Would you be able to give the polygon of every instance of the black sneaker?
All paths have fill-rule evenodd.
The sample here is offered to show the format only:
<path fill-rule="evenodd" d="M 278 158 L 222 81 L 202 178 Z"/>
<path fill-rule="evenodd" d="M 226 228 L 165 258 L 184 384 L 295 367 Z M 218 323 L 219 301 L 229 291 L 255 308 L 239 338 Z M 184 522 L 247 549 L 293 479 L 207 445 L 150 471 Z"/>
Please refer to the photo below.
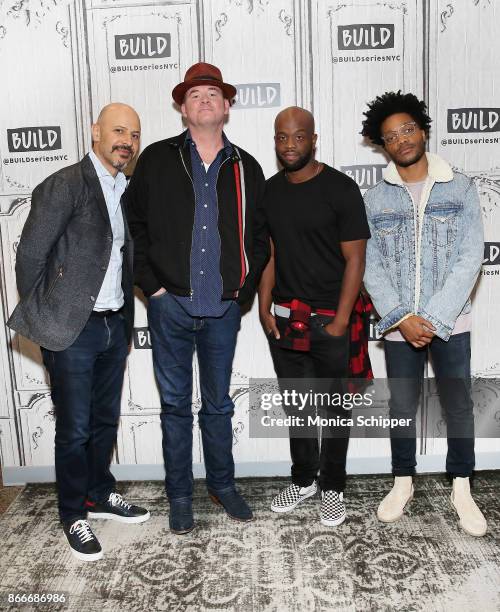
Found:
<path fill-rule="evenodd" d="M 126 523 L 140 523 L 149 519 L 150 515 L 149 511 L 141 507 L 130 504 L 125 501 L 119 493 L 111 493 L 107 501 L 100 503 L 86 502 L 89 518 L 106 519 L 110 519 Z"/>
<path fill-rule="evenodd" d="M 63 529 L 73 554 L 78 559 L 84 561 L 95 561 L 103 558 L 103 552 L 100 544 L 96 537 L 93 533 L 87 520 L 79 519 L 71 523 L 63 523 Z"/>

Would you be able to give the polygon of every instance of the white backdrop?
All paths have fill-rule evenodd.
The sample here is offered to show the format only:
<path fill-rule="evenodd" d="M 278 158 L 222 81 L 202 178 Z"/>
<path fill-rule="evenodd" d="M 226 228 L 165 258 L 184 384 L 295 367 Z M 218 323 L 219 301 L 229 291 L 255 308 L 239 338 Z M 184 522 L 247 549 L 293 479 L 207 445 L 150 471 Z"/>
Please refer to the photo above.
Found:
<path fill-rule="evenodd" d="M 182 131 L 182 123 L 169 94 L 189 66 L 200 59 L 220 66 L 225 80 L 238 86 L 238 98 L 226 129 L 229 138 L 258 158 L 268 178 L 276 171 L 273 143 L 273 119 L 280 109 L 296 103 L 314 111 L 319 136 L 317 157 L 354 177 L 363 190 L 378 180 L 386 161 L 380 152 L 365 144 L 359 134 L 365 103 L 386 90 L 410 90 L 427 101 L 433 120 L 429 149 L 445 157 L 454 167 L 473 176 L 481 195 L 486 237 L 485 260 L 474 301 L 473 368 L 475 376 L 500 377 L 500 363 L 498 314 L 500 303 L 500 77 L 498 68 L 500 4 L 497 0 L 169 0 L 4 0 L 0 5 L 0 178 L 1 318 L 4 323 L 17 303 L 14 269 L 17 242 L 29 209 L 31 189 L 49 174 L 80 159 L 90 148 L 90 124 L 102 106 L 112 101 L 128 102 L 140 112 L 143 128 L 142 146 Z M 0 325 L 0 455 L 6 481 L 40 477 L 32 468 L 52 467 L 54 422 L 47 379 L 37 347 Z M 161 473 L 153 470 L 133 471 L 133 466 L 161 465 L 161 434 L 159 424 L 159 399 L 152 371 L 145 308 L 137 298 L 136 333 L 126 373 L 116 463 L 126 466 L 121 475 Z M 234 364 L 231 392 L 235 400 L 234 449 L 239 474 L 287 473 L 288 440 L 257 440 L 248 438 L 248 377 L 274 376 L 271 361 L 255 308 L 243 318 Z M 388 441 L 352 440 L 349 453 L 352 471 L 388 470 Z M 478 464 L 499 466 L 497 440 L 478 440 Z M 443 454 L 445 440 L 435 440 L 424 430 L 418 447 L 429 458 Z M 382 344 L 374 336 L 369 347 L 376 375 L 384 376 Z M 202 464 L 199 430 L 195 427 L 194 463 Z M 442 462 L 426 462 L 427 469 L 444 469 Z M 195 384 L 194 409 L 199 408 L 199 393 Z M 492 384 L 492 396 L 498 395 L 498 387 Z"/>

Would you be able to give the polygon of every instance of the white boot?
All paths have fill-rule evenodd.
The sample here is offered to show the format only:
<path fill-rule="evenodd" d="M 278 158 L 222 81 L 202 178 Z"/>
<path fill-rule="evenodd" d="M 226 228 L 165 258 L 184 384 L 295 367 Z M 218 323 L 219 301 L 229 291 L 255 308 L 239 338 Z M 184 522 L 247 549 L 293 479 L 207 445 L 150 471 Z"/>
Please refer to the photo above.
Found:
<path fill-rule="evenodd" d="M 393 488 L 382 501 L 379 506 L 377 512 L 377 516 L 380 521 L 389 523 L 399 520 L 402 516 L 406 505 L 410 502 L 413 497 L 414 490 L 411 476 L 395 476 Z"/>
<path fill-rule="evenodd" d="M 453 480 L 453 487 L 451 495 L 451 503 L 460 518 L 459 525 L 464 531 L 473 536 L 479 537 L 485 535 L 487 528 L 487 524 L 486 519 L 477 505 L 471 495 L 469 477 L 455 477 Z"/>

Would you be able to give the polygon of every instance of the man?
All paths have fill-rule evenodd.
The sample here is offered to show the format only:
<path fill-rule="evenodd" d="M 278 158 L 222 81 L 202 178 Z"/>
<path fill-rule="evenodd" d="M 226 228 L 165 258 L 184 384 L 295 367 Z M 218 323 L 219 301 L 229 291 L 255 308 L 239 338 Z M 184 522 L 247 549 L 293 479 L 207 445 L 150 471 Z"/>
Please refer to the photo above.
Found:
<path fill-rule="evenodd" d="M 92 561 L 102 558 L 102 549 L 88 522 L 86 517 L 112 519 L 128 523 L 142 522 L 149 518 L 149 511 L 128 503 L 114 490 L 115 480 L 108 467 L 116 441 L 122 385 L 133 321 L 132 243 L 119 201 L 127 183 L 123 171 L 139 150 L 140 122 L 135 110 L 125 104 L 111 104 L 103 108 L 96 123 L 92 127 L 93 150 L 78 163 L 57 171 L 36 187 L 32 194 L 31 207 L 17 250 L 16 277 L 20 301 L 8 323 L 13 329 L 41 346 L 43 360 L 50 376 L 52 398 L 56 415 L 55 460 L 59 513 L 71 551 L 79 560 Z"/>
<path fill-rule="evenodd" d="M 265 200 L 266 217 L 273 244 L 273 254 L 263 274 L 259 289 L 259 307 L 262 324 L 269 338 L 273 362 L 279 379 L 325 378 L 332 379 L 332 389 L 341 390 L 338 379 L 362 373 L 350 371 L 350 329 L 364 271 L 366 241 L 370 236 L 362 198 L 358 186 L 347 176 L 314 158 L 317 137 L 311 112 L 291 106 L 279 113 L 275 121 L 275 147 L 277 157 L 284 169 L 267 181 Z M 290 512 L 301 502 L 317 493 L 316 479 L 318 475 L 322 498 L 321 509 L 321 524 L 335 527 L 345 521 L 346 511 L 343 496 L 346 477 L 345 465 L 349 438 L 349 427 L 341 427 L 324 433 L 320 452 L 316 428 L 306 436 L 299 426 L 290 429 L 290 447 L 292 462 L 292 483 L 273 499 L 271 509 L 276 512 Z M 367 345 L 366 341 L 360 343 L 357 362 L 366 367 Z M 329 416 L 347 417 L 344 409 L 331 409 Z M 359 318 L 356 313 L 356 333 L 361 332 Z M 273 300 L 275 305 L 273 315 L 270 311 Z"/>
<path fill-rule="evenodd" d="M 448 436 L 447 472 L 453 479 L 451 502 L 460 519 L 460 526 L 468 533 L 477 536 L 485 535 L 487 523 L 471 496 L 469 481 L 474 468 L 474 436 L 473 405 L 470 394 L 470 347 L 471 311 L 470 296 L 482 263 L 484 244 L 479 198 L 472 179 L 455 171 L 440 157 L 425 152 L 431 119 L 427 114 L 426 105 L 412 94 L 390 92 L 378 97 L 368 105 L 362 133 L 375 144 L 382 146 L 391 159 L 382 181 L 365 193 L 367 212 L 373 238 L 368 243 L 365 285 L 381 318 L 377 329 L 386 334 L 384 346 L 389 380 L 391 393 L 390 410 L 394 417 L 409 417 L 414 422 L 427 352 L 432 358 L 442 404 L 447 416 Z M 413 479 L 416 463 L 416 443 L 414 428 L 410 435 L 394 432 L 391 440 L 394 487 L 378 507 L 378 518 L 386 523 L 398 520 L 413 495 Z"/>
<path fill-rule="evenodd" d="M 240 323 L 240 305 L 251 293 L 255 277 L 267 261 L 267 244 L 264 237 L 263 259 L 259 266 L 254 257 L 256 208 L 264 189 L 264 177 L 259 164 L 248 153 L 230 143 L 222 130 L 236 89 L 223 81 L 219 68 L 199 62 L 187 70 L 184 80 L 172 90 L 173 99 L 180 107 L 187 129 L 179 136 L 151 144 L 141 155 L 126 195 L 131 231 L 135 241 L 135 280 L 148 299 L 148 318 L 151 335 L 154 367 L 161 397 L 161 419 L 166 477 L 166 493 L 170 504 L 169 527 L 174 534 L 186 534 L 194 528 L 192 505 L 193 485 L 192 462 L 192 361 L 195 347 L 198 355 L 202 405 L 197 417 L 202 436 L 207 486 L 211 499 L 222 506 L 232 519 L 246 522 L 253 518 L 252 512 L 235 487 L 231 419 L 235 407 L 229 395 L 232 362 Z"/>

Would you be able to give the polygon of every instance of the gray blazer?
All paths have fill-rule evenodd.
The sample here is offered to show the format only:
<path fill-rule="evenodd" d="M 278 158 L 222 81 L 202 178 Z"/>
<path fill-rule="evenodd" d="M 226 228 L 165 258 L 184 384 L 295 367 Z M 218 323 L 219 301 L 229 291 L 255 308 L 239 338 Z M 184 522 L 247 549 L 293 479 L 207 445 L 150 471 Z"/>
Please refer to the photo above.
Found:
<path fill-rule="evenodd" d="M 81 162 L 57 171 L 35 188 L 32 194 L 31 209 L 23 229 L 16 256 L 16 279 L 20 301 L 7 324 L 18 333 L 49 350 L 60 351 L 70 346 L 82 331 L 91 314 L 109 263 L 113 239 L 110 221 L 102 189 L 90 157 L 86 155 Z M 125 229 L 122 276 L 122 286 L 124 293 L 124 312 L 127 328 L 127 337 L 130 342 L 133 323 L 134 306 L 133 293 L 133 244 L 123 210 Z"/>

